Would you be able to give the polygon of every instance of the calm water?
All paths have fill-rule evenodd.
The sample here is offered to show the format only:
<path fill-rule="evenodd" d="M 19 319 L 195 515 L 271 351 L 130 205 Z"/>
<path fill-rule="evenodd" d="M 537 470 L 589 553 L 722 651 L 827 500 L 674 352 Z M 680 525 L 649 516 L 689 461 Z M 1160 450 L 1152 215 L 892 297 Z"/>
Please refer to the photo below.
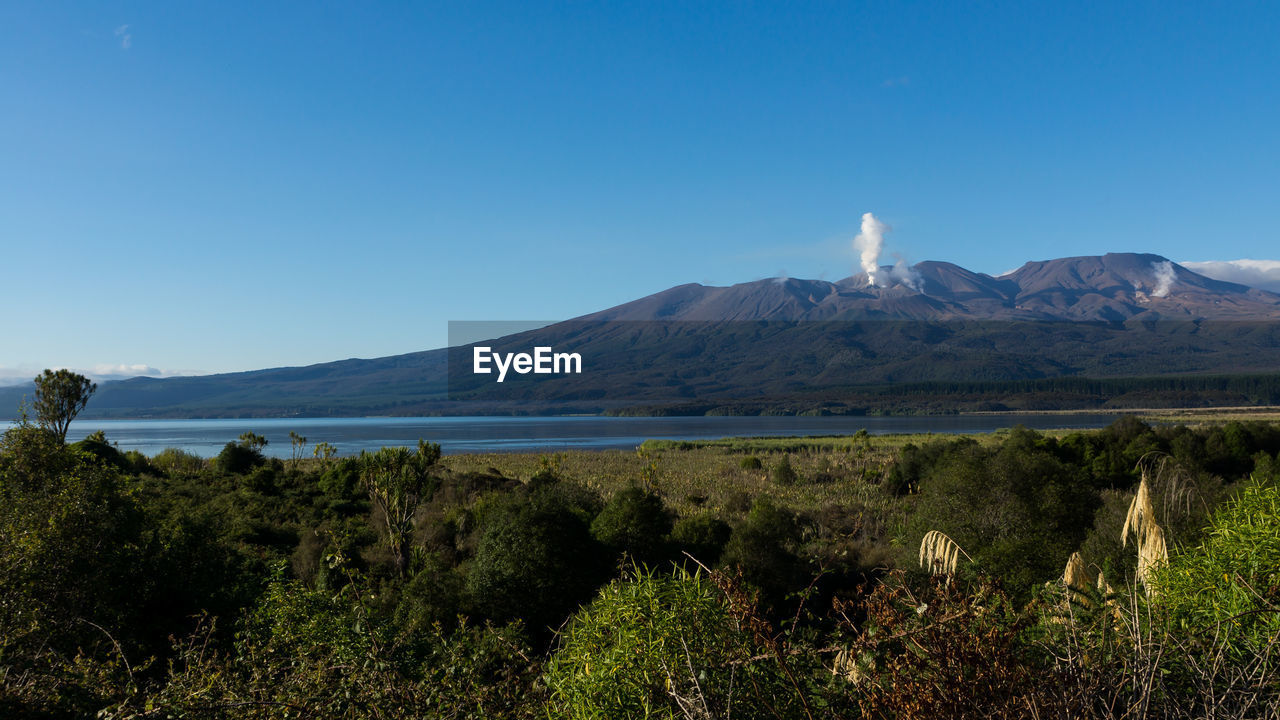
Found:
<path fill-rule="evenodd" d="M 329 442 L 345 455 L 385 446 L 416 445 L 418 438 L 441 444 L 445 453 L 552 451 L 572 449 L 632 449 L 648 438 L 697 439 L 757 436 L 846 435 L 865 429 L 872 434 L 903 433 L 963 433 L 988 432 L 1020 424 L 1033 428 L 1099 428 L 1111 423 L 1118 416 L 1103 414 L 1002 414 L 973 416 L 871 417 L 691 417 L 667 418 L 561 417 L 321 418 L 182 420 L 86 420 L 73 422 L 67 440 L 75 441 L 98 429 L 123 450 L 138 450 L 150 456 L 170 446 L 208 457 L 217 454 L 225 444 L 248 430 L 268 438 L 267 454 L 282 458 L 291 455 L 290 430 L 306 437 L 308 456 L 315 443 Z"/>

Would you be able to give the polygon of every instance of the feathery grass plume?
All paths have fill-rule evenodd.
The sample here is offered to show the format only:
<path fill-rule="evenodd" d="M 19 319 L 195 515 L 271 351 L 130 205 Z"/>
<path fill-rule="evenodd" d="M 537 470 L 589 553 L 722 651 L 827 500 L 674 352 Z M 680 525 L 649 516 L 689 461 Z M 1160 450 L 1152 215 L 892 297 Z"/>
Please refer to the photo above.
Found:
<path fill-rule="evenodd" d="M 1163 530 L 1159 526 L 1152 523 L 1143 537 L 1138 554 L 1138 576 L 1150 593 L 1148 581 L 1153 570 L 1168 562 L 1168 552 Z"/>
<path fill-rule="evenodd" d="M 1115 591 L 1108 581 L 1107 581 L 1103 572 L 1099 572 L 1095 586 L 1098 592 L 1109 598 L 1111 596 L 1115 594 Z"/>
<path fill-rule="evenodd" d="M 1138 551 L 1138 562 L 1137 575 L 1139 580 L 1150 595 L 1151 591 L 1150 577 L 1153 570 L 1168 560 L 1168 554 L 1164 531 L 1156 522 L 1147 467 L 1143 467 L 1140 484 L 1128 511 L 1121 538 L 1122 546 L 1127 547 L 1128 537 L 1133 534 Z"/>
<path fill-rule="evenodd" d="M 959 545 L 941 531 L 931 530 L 922 539 L 919 554 L 919 560 L 921 567 L 928 570 L 932 575 L 954 575 L 959 556 L 963 555 L 969 562 L 973 562 L 972 558 L 961 549 Z"/>
<path fill-rule="evenodd" d="M 1092 607 L 1093 603 L 1089 596 L 1089 591 L 1095 584 L 1095 579 L 1088 570 L 1079 552 L 1073 552 L 1069 559 L 1065 568 L 1062 580 L 1068 591 L 1070 596 L 1081 601 L 1087 606 Z"/>
<path fill-rule="evenodd" d="M 1152 502 L 1147 470 L 1143 468 L 1140 482 L 1134 498 L 1129 507 L 1121 534 L 1122 547 L 1127 547 L 1128 538 L 1132 533 L 1140 544 L 1148 527 L 1154 524 L 1154 507 Z"/>

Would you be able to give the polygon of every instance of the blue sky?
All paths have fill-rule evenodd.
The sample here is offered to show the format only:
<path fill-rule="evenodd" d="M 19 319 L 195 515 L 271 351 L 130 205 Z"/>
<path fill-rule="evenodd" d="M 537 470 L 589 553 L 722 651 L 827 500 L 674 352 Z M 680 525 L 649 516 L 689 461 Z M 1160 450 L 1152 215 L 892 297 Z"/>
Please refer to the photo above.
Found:
<path fill-rule="evenodd" d="M 444 345 L 449 320 L 565 319 L 687 282 L 726 284 L 779 275 L 836 279 L 852 274 L 858 261 L 849 244 L 867 210 L 893 226 L 886 249 L 913 261 L 937 258 L 996 275 L 1029 260 L 1113 251 L 1155 252 L 1183 262 L 1275 258 L 1280 182 L 1280 5 L 1272 3 L 1054 3 L 670 3 L 460 3 L 12 2 L 0 6 L 0 251 L 6 290 L 0 377 L 57 365 L 104 372 L 118 364 L 178 372 L 239 370 L 408 352 Z"/>

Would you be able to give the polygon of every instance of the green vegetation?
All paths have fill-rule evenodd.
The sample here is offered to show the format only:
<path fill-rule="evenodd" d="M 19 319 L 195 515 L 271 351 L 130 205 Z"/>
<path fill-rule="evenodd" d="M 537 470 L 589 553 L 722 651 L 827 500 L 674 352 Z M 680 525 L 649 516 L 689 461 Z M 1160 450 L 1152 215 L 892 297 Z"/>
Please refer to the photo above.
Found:
<path fill-rule="evenodd" d="M 300 437 L 288 462 L 264 458 L 251 431 L 209 461 L 172 449 L 150 457 L 119 452 L 101 432 L 69 445 L 51 428 L 20 421 L 0 437 L 0 718 L 565 717 L 908 718 L 1053 717 L 1274 717 L 1280 707 L 1280 426 L 1253 421 L 1192 428 L 1125 419 L 1102 431 L 1043 434 L 1019 428 L 979 438 L 867 436 L 646 445 L 641 452 L 442 456 L 430 442 L 342 459 L 322 450 L 302 458 Z"/>
<path fill-rule="evenodd" d="M 90 398 L 98 387 L 87 378 L 68 370 L 62 369 L 55 371 L 47 369 L 35 379 L 35 398 L 33 406 L 39 424 L 54 434 L 60 441 L 64 441 L 71 421 L 85 408 Z"/>

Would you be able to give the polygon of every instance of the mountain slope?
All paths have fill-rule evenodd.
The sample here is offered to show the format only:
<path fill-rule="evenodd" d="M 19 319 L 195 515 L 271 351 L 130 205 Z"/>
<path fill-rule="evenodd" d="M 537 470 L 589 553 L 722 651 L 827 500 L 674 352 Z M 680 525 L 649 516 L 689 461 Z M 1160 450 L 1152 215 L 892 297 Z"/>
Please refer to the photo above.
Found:
<path fill-rule="evenodd" d="M 836 396 L 872 386 L 927 382 L 1014 381 L 1068 376 L 1105 377 L 1199 373 L 1271 373 L 1280 363 L 1280 295 L 1206 278 L 1154 254 L 1108 254 L 1028 263 L 1008 275 L 993 277 L 944 262 L 922 262 L 908 270 L 885 268 L 886 286 L 873 286 L 863 274 L 835 282 L 774 278 L 718 288 L 689 283 L 573 320 L 485 342 L 499 352 L 527 352 L 537 345 L 580 353 L 588 370 L 573 376 L 517 376 L 501 384 L 470 372 L 470 347 L 211 376 L 103 382 L 88 411 L 88 416 L 393 415 L 450 412 L 593 412 L 612 407 L 733 398 L 765 398 L 803 394 Z M 14 408 L 29 386 L 0 389 L 0 411 Z"/>

